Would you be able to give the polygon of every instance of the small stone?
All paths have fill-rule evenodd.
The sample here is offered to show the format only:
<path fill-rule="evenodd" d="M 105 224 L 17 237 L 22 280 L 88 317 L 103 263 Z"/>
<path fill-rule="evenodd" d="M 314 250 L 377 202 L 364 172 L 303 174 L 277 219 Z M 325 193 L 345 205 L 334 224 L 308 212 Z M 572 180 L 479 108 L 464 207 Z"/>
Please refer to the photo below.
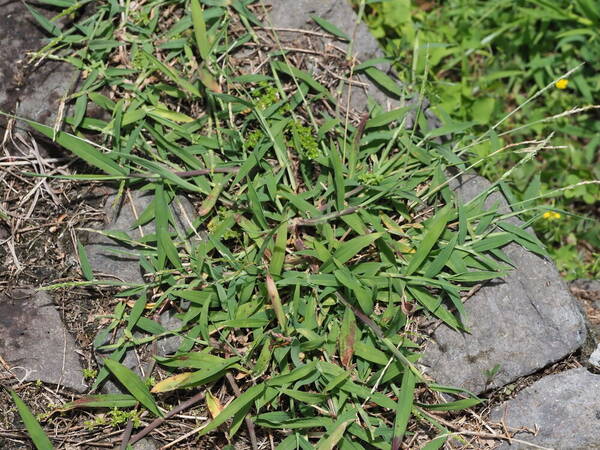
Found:
<path fill-rule="evenodd" d="M 158 356 L 165 356 L 176 352 L 181 344 L 182 340 L 182 336 L 172 335 L 158 340 L 157 345 L 157 352 Z M 171 312 L 167 311 L 160 316 L 159 322 L 167 331 L 179 330 L 181 327 L 183 322 Z"/>
<path fill-rule="evenodd" d="M 598 369 L 600 369 L 600 345 L 598 345 L 594 352 L 590 355 L 589 359 L 589 363 L 594 366 Z"/>
<path fill-rule="evenodd" d="M 47 293 L 26 289 L 21 289 L 0 295 L 0 355 L 11 367 L 12 371 L 20 381 L 37 381 L 66 387 L 80 393 L 88 389 L 84 381 L 82 368 L 77 354 L 78 350 L 74 340 L 65 328 L 59 314 Z"/>
<path fill-rule="evenodd" d="M 158 449 L 161 445 L 155 440 L 151 438 L 143 438 L 132 446 L 134 450 L 154 450 Z"/>
<path fill-rule="evenodd" d="M 539 430 L 537 435 L 524 432 L 517 433 L 514 438 L 545 448 L 566 449 L 600 449 L 600 394 L 600 375 L 595 375 L 582 368 L 577 368 L 542 378 L 522 391 L 513 399 L 493 409 L 490 416 L 493 421 L 503 421 L 510 428 L 526 427 L 533 430 L 537 426 Z M 513 442 L 511 446 L 506 442 L 498 449 L 509 450 L 534 448 L 523 443 Z"/>
<path fill-rule="evenodd" d="M 92 233 L 85 249 L 91 266 L 94 271 L 108 275 L 115 276 L 125 282 L 140 283 L 144 282 L 143 274 L 139 262 L 139 257 L 131 247 L 98 233 Z M 112 221 L 103 227 L 103 231 L 119 231 L 127 233 L 131 239 L 136 240 L 141 238 L 139 227 L 135 226 L 138 217 L 151 203 L 154 197 L 152 193 L 137 190 L 132 192 L 133 206 L 126 198 L 115 216 L 114 209 L 118 206 L 112 206 L 117 196 L 113 193 L 106 198 L 105 211 L 108 217 L 116 216 Z M 178 228 L 182 231 L 189 229 L 191 222 L 196 215 L 190 202 L 179 195 L 170 207 L 177 222 Z M 145 235 L 155 233 L 153 222 L 140 227 Z"/>

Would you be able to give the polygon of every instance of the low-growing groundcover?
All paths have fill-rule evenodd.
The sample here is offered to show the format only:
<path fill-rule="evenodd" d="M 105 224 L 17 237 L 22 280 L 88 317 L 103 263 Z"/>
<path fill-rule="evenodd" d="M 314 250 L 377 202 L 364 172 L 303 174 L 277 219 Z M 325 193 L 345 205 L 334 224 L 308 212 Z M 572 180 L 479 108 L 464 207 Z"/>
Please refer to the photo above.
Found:
<path fill-rule="evenodd" d="M 560 147 L 539 153 L 536 158 L 514 170 L 508 182 L 526 217 L 538 219 L 532 225 L 548 245 L 549 252 L 566 279 L 597 278 L 600 274 L 600 216 L 598 208 L 600 200 L 600 112 L 598 102 L 600 91 L 600 9 L 596 0 L 519 0 L 515 1 L 459 0 L 438 1 L 383 0 L 367 2 L 364 18 L 392 58 L 402 79 L 418 85 L 424 83 L 426 92 L 438 114 L 448 122 L 463 122 L 467 133 L 484 131 L 520 105 L 521 109 L 496 130 L 497 138 L 471 148 L 465 155 L 472 161 L 487 157 L 477 170 L 492 181 L 498 179 L 522 157 L 509 151 L 494 153 L 499 147 L 533 137 L 540 139 L 554 132 L 553 142 Z M 565 80 L 527 104 L 526 100 L 560 76 L 582 63 L 582 67 Z M 555 209 L 553 214 L 539 214 L 540 210 L 527 211 L 528 207 L 542 205 Z M 549 191 L 573 185 L 560 196 L 548 196 Z"/>
<path fill-rule="evenodd" d="M 48 45 L 35 56 L 65 60 L 81 71 L 81 87 L 71 95 L 72 111 L 64 120 L 64 131 L 30 122 L 34 128 L 88 163 L 90 172 L 70 175 L 70 179 L 102 181 L 118 188 L 120 195 L 138 189 L 153 192 L 154 202 L 139 214 L 137 225 L 153 223 L 155 231 L 136 241 L 123 232 L 105 232 L 112 238 L 129 246 L 138 257 L 149 281 L 140 285 L 96 278 L 80 245 L 81 281 L 48 286 L 55 289 L 77 286 L 122 287 L 115 295 L 121 301 L 96 340 L 96 348 L 114 351 L 97 373 L 94 390 L 110 377 L 122 383 L 128 395 L 90 395 L 55 408 L 55 414 L 76 414 L 80 410 L 140 410 L 127 416 L 135 427 L 173 415 L 181 398 L 206 405 L 207 421 L 181 418 L 187 429 L 167 442 L 176 448 L 201 444 L 206 436 L 222 436 L 234 444 L 242 434 L 252 447 L 270 438 L 281 448 L 399 448 L 402 444 L 437 449 L 450 439 L 452 412 L 477 405 L 483 400 L 455 388 L 437 385 L 418 371 L 419 347 L 424 341 L 423 326 L 437 318 L 456 330 L 465 330 L 463 302 L 477 284 L 510 271 L 510 262 L 501 247 L 514 241 L 539 254 L 546 254 L 539 240 L 506 220 L 512 215 L 482 205 L 491 191 L 508 188 L 501 179 L 469 204 L 460 204 L 448 186 L 447 168 L 462 174 L 471 168 L 458 157 L 464 147 L 438 142 L 450 129 L 429 130 L 425 120 L 416 120 L 414 129 L 405 129 L 406 114 L 420 114 L 409 107 L 386 112 L 374 105 L 368 116 L 358 116 L 336 105 L 329 90 L 346 77 L 337 74 L 346 57 L 329 60 L 330 70 L 313 77 L 292 49 L 283 52 L 272 35 L 260 29 L 264 6 L 251 0 L 151 1 L 145 3 L 98 1 L 84 15 L 85 2 L 44 0 L 46 4 L 66 8 L 56 16 L 75 16 L 73 24 L 61 29 L 56 22 L 34 15 L 50 36 Z M 182 321 L 180 346 L 176 355 L 156 358 L 156 370 L 144 380 L 119 362 L 127 350 L 165 336 L 165 330 L 151 318 L 157 310 L 177 310 Z M 198 207 L 186 230 L 178 228 L 168 206 L 179 195 L 187 195 Z M 21 415 L 39 448 L 49 448 L 34 419 L 17 399 Z M 549 144 L 545 139 L 520 145 L 526 163 Z M 389 90 L 402 89 L 373 67 L 366 65 Z M 47 431 L 53 429 L 51 414 L 41 419 Z M 338 32 L 326 22 L 318 21 L 324 32 Z M 104 345 L 104 341 L 123 329 L 122 337 Z M 104 111 L 104 115 L 88 115 L 92 105 Z M 455 394 L 455 401 L 444 401 L 441 392 Z M 150 338 L 134 338 L 134 331 L 144 331 Z"/>

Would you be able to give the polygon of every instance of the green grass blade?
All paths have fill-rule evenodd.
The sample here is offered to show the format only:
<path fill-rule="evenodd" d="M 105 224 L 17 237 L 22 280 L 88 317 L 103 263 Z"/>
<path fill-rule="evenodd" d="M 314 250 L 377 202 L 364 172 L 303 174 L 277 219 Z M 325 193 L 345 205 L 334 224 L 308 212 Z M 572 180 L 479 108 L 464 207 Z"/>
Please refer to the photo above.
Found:
<path fill-rule="evenodd" d="M 98 151 L 94 147 L 83 140 L 67 133 L 59 131 L 55 134 L 54 130 L 50 127 L 30 120 L 22 119 L 28 124 L 38 131 L 73 153 L 77 156 L 85 161 L 89 164 L 102 170 L 108 174 L 114 176 L 125 175 L 126 171 L 113 160 L 106 155 Z"/>
<path fill-rule="evenodd" d="M 316 450 L 334 450 L 344 435 L 346 429 L 352 422 L 356 420 L 356 413 L 352 411 L 353 412 L 347 412 L 341 415 L 333 425 L 331 428 L 333 428 L 332 431 L 319 441 L 316 446 Z"/>
<path fill-rule="evenodd" d="M 81 269 L 85 279 L 89 281 L 94 279 L 94 277 L 92 268 L 89 262 L 85 248 L 78 239 L 77 243 L 77 247 L 80 263 Z"/>
<path fill-rule="evenodd" d="M 196 97 L 201 97 L 200 91 L 191 83 L 185 79 L 180 76 L 174 69 L 167 66 L 161 62 L 155 57 L 147 52 L 143 51 L 145 56 L 154 66 L 158 70 L 186 91 Z"/>
<path fill-rule="evenodd" d="M 403 89 L 389 76 L 380 70 L 375 67 L 368 67 L 364 69 L 364 73 L 371 79 L 380 87 L 384 90 L 396 97 L 402 98 L 404 94 Z"/>
<path fill-rule="evenodd" d="M 345 308 L 344 315 L 341 326 L 339 341 L 339 351 L 340 361 L 344 367 L 349 368 L 351 365 L 353 356 L 356 337 L 356 322 L 354 314 L 350 308 Z"/>
<path fill-rule="evenodd" d="M 24 423 L 30 437 L 38 450 L 52 450 L 53 446 L 51 442 L 36 419 L 27 406 L 15 392 L 11 390 L 8 390 L 16 406 L 20 416 Z"/>
<path fill-rule="evenodd" d="M 111 359 L 105 359 L 104 363 L 107 368 L 128 391 L 146 408 L 151 412 L 158 417 L 163 417 L 157 406 L 154 399 L 143 380 L 131 370 L 124 366 L 118 362 Z"/>
<path fill-rule="evenodd" d="M 427 257 L 443 232 L 452 213 L 452 210 L 448 204 L 434 216 L 430 221 L 428 225 L 428 230 L 419 245 L 415 253 L 410 260 L 408 265 L 405 271 L 405 275 L 410 276 L 418 269 Z"/>
<path fill-rule="evenodd" d="M 322 28 L 329 33 L 337 37 L 350 42 L 350 38 L 341 30 L 336 26 L 330 22 L 322 18 L 315 15 L 309 16 Z"/>
<path fill-rule="evenodd" d="M 285 314 L 280 296 L 276 285 L 271 275 L 267 273 L 265 282 L 267 291 L 271 304 L 276 316 L 278 322 L 283 332 L 285 332 L 287 325 L 287 319 Z"/>
<path fill-rule="evenodd" d="M 337 148 L 332 146 L 329 153 L 331 166 L 333 170 L 333 175 L 335 187 L 336 205 L 338 211 L 342 211 L 344 208 L 345 191 L 344 176 L 344 170 L 343 166 L 342 161 L 338 152 Z"/>
<path fill-rule="evenodd" d="M 279 226 L 278 230 L 275 237 L 274 248 L 272 255 L 270 266 L 270 271 L 271 275 L 275 276 L 279 276 L 282 271 L 285 258 L 286 249 L 287 245 L 287 239 L 288 223 L 286 222 Z"/>
<path fill-rule="evenodd" d="M 167 259 L 172 263 L 174 267 L 181 267 L 181 262 L 176 248 L 171 237 L 169 230 L 169 221 L 170 211 L 165 196 L 162 184 L 157 183 L 155 193 L 155 229 L 157 238 L 158 252 L 158 263 L 161 270 L 165 268 L 165 263 Z"/>
<path fill-rule="evenodd" d="M 547 258 L 550 258 L 546 250 L 544 245 L 536 236 L 509 222 L 499 222 L 497 225 L 501 228 L 507 232 L 512 233 L 516 236 L 515 239 L 518 242 L 524 247 L 529 250 Z"/>
<path fill-rule="evenodd" d="M 61 31 L 56 24 L 49 20 L 32 7 L 26 2 L 23 3 L 29 11 L 40 26 L 50 34 L 54 36 L 61 36 Z"/>
<path fill-rule="evenodd" d="M 372 128 L 376 128 L 380 127 L 385 126 L 395 121 L 400 120 L 406 116 L 409 111 L 410 111 L 416 108 L 412 105 L 392 110 L 388 112 L 383 113 L 367 121 L 365 126 L 365 130 Z"/>
<path fill-rule="evenodd" d="M 396 411 L 396 415 L 394 425 L 394 431 L 392 441 L 392 450 L 397 450 L 399 449 L 406 430 L 413 406 L 413 399 L 416 380 L 415 376 L 410 370 L 406 369 L 403 376 L 401 388 Z"/>
<path fill-rule="evenodd" d="M 334 259 L 338 261 L 341 265 L 345 263 L 366 247 L 370 245 L 378 239 L 382 237 L 384 233 L 377 232 L 379 233 L 372 233 L 354 238 L 349 241 L 342 244 L 334 253 L 332 258 L 321 267 L 321 271 L 325 273 L 330 272 L 335 266 Z"/>
<path fill-rule="evenodd" d="M 431 264 L 429 264 L 424 274 L 424 278 L 432 278 L 436 276 L 442 269 L 448 261 L 455 247 L 458 240 L 458 234 L 456 234 L 444 247 L 433 261 Z"/>
<path fill-rule="evenodd" d="M 210 45 L 207 33 L 203 10 L 199 0 L 192 0 L 191 3 L 192 21 L 196 43 L 203 61 L 207 64 L 209 64 L 210 49 Z"/>
<path fill-rule="evenodd" d="M 263 383 L 251 387 L 232 402 L 224 409 L 219 413 L 215 419 L 199 432 L 199 435 L 202 436 L 215 429 L 232 417 L 239 411 L 247 407 L 258 397 L 264 393 L 266 385 Z"/>

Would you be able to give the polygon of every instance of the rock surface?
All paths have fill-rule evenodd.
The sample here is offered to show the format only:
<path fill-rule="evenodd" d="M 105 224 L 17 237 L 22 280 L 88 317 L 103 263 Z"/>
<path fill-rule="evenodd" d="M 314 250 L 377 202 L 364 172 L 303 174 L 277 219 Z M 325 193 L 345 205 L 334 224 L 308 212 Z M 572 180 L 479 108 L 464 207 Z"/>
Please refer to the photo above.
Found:
<path fill-rule="evenodd" d="M 94 271 L 113 276 L 126 282 L 140 283 L 144 281 L 139 263 L 139 256 L 131 247 L 127 247 L 122 243 L 102 235 L 93 233 L 90 238 L 86 250 L 89 261 Z M 131 239 L 138 240 L 142 237 L 139 227 L 135 226 L 137 219 L 152 202 L 154 196 L 150 193 L 137 190 L 132 192 L 133 204 L 126 199 L 122 203 L 121 207 L 114 211 L 119 206 L 113 206 L 116 197 L 113 193 L 106 198 L 105 210 L 106 216 L 115 218 L 103 227 L 103 231 L 119 231 L 127 233 Z M 171 211 L 176 219 L 178 228 L 182 231 L 189 229 L 191 221 L 195 218 L 195 213 L 191 204 L 188 200 L 179 196 L 171 205 Z M 153 224 L 146 224 L 141 227 L 144 235 L 155 233 Z"/>
<path fill-rule="evenodd" d="M 304 39 L 301 43 L 293 46 L 317 50 L 317 55 L 304 55 L 309 62 L 309 66 L 314 75 L 322 73 L 325 58 L 329 53 L 339 55 L 332 46 L 339 48 L 350 54 L 357 64 L 385 56 L 379 45 L 363 21 L 359 21 L 349 2 L 342 0 L 269 0 L 264 3 L 271 7 L 266 24 L 276 29 L 288 29 L 324 31 L 312 18 L 312 16 L 323 18 L 337 27 L 353 40 L 351 48 L 342 40 L 323 38 L 280 30 L 276 32 L 282 44 L 295 42 L 299 39 Z M 367 94 L 388 110 L 396 108 L 404 104 L 420 103 L 431 129 L 438 127 L 440 123 L 437 117 L 427 109 L 430 103 L 425 99 L 418 100 L 407 88 L 404 95 L 411 99 L 393 98 L 392 94 L 385 91 L 363 74 L 349 73 L 345 74 L 357 83 L 351 88 L 350 105 L 354 110 L 363 111 L 367 109 Z M 388 63 L 378 62 L 375 66 L 395 80 L 401 89 L 404 85 L 395 77 Z M 337 94 L 338 105 L 346 105 L 348 100 L 347 82 Z M 405 126 L 409 128 L 413 127 L 414 114 L 408 114 Z"/>
<path fill-rule="evenodd" d="M 465 307 L 468 314 L 467 327 L 472 333 L 460 333 L 442 325 L 436 330 L 421 362 L 429 373 L 437 382 L 461 387 L 478 393 L 507 384 L 522 376 L 527 375 L 563 358 L 576 350 L 586 341 L 586 330 L 584 318 L 553 263 L 526 250 L 518 244 L 510 244 L 503 249 L 516 267 L 503 280 L 494 280 L 482 288 L 466 302 Z M 490 186 L 489 181 L 471 174 L 452 186 L 463 202 L 467 202 Z M 499 201 L 504 209 L 508 210 L 507 202 L 501 194 L 495 192 L 485 201 L 488 208 Z M 497 364 L 500 368 L 490 380 L 487 375 Z"/>
<path fill-rule="evenodd" d="M 49 125 L 53 125 L 61 100 L 76 80 L 76 73 L 69 64 L 56 61 L 45 60 L 41 64 L 25 69 L 26 52 L 39 50 L 44 44 L 43 39 L 48 36 L 37 26 L 31 14 L 22 2 L 3 2 L 0 20 L 0 110 L 7 112 L 15 112 L 24 117 Z"/>
<path fill-rule="evenodd" d="M 11 370 L 20 381 L 34 381 L 39 380 L 46 383 L 63 386 L 81 393 L 87 389 L 82 373 L 82 368 L 77 354 L 78 350 L 74 340 L 64 327 L 59 314 L 46 292 L 36 292 L 32 290 L 22 289 L 0 295 L 0 355 L 11 366 Z"/>
<path fill-rule="evenodd" d="M 528 433 L 518 433 L 515 438 L 540 446 L 558 449 L 600 449 L 600 379 L 600 375 L 595 375 L 582 368 L 577 368 L 543 378 L 521 392 L 513 399 L 494 409 L 491 414 L 492 420 L 499 421 L 503 419 L 507 426 L 513 428 L 525 427 L 533 429 L 537 426 L 540 432 L 535 436 Z M 527 449 L 532 447 L 521 443 L 504 444 L 499 449 Z"/>

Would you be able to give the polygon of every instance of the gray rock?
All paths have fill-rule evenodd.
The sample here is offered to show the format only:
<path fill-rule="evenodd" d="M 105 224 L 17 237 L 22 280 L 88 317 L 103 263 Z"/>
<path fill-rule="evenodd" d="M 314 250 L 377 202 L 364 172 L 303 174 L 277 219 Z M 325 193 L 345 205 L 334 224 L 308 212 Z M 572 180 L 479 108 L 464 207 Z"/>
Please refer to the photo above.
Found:
<path fill-rule="evenodd" d="M 11 367 L 13 373 L 22 381 L 40 381 L 65 387 L 81 393 L 87 389 L 82 372 L 82 368 L 77 354 L 78 350 L 74 340 L 64 327 L 59 314 L 46 292 L 36 292 L 32 290 L 21 289 L 0 295 L 0 355 Z"/>
<path fill-rule="evenodd" d="M 323 53 L 319 55 L 305 55 L 308 65 L 316 75 L 322 71 L 317 61 L 323 58 L 328 44 L 334 44 L 348 53 L 359 63 L 385 56 L 377 41 L 370 32 L 364 22 L 360 21 L 348 2 L 344 0 L 269 0 L 264 3 L 271 6 L 267 25 L 276 28 L 313 30 L 323 31 L 310 16 L 321 17 L 336 26 L 352 39 L 351 47 L 336 39 L 319 38 L 313 35 L 303 36 L 307 41 L 305 47 L 314 49 Z M 353 80 L 363 83 L 367 87 L 351 87 L 350 103 L 351 108 L 358 111 L 367 110 L 367 94 L 373 98 L 386 109 L 393 109 L 405 104 L 419 104 L 424 112 L 431 130 L 440 126 L 440 121 L 428 108 L 429 104 L 425 98 L 420 100 L 406 89 L 405 97 L 413 97 L 409 100 L 392 98 L 389 94 L 377 86 L 366 75 L 353 73 Z M 300 33 L 278 31 L 278 36 L 281 43 L 291 42 L 303 37 Z M 397 82 L 398 86 L 404 86 L 395 76 L 388 63 L 379 63 L 375 66 L 386 73 Z M 337 95 L 338 105 L 346 105 L 348 94 L 346 82 L 344 88 Z M 414 115 L 409 113 L 405 125 L 409 128 L 413 127 Z"/>
<path fill-rule="evenodd" d="M 157 356 L 165 356 L 176 352 L 183 341 L 181 336 L 173 335 L 174 336 L 169 336 L 157 341 Z M 183 322 L 172 313 L 167 311 L 160 316 L 159 323 L 168 331 L 181 329 Z"/>
<path fill-rule="evenodd" d="M 589 358 L 589 363 L 598 369 L 600 369 L 600 345 L 598 345 Z"/>
<path fill-rule="evenodd" d="M 161 446 L 159 442 L 151 438 L 143 438 L 132 446 L 134 450 L 155 450 L 157 449 Z"/>
<path fill-rule="evenodd" d="M 535 436 L 526 432 L 515 434 L 515 438 L 540 446 L 558 449 L 600 449 L 600 380 L 600 376 L 592 374 L 584 368 L 577 368 L 543 378 L 519 393 L 517 397 L 494 409 L 491 414 L 491 420 L 498 421 L 503 419 L 509 428 L 527 427 L 533 429 L 537 426 L 540 432 Z M 521 443 L 504 444 L 499 449 L 527 449 L 532 447 Z"/>
<path fill-rule="evenodd" d="M 89 261 L 94 271 L 114 276 L 126 282 L 143 283 L 144 281 L 139 263 L 139 255 L 131 248 L 118 241 L 109 238 L 100 234 L 93 233 L 90 237 L 86 250 Z M 137 218 L 151 203 L 153 199 L 153 194 L 137 190 L 132 192 L 133 206 L 126 198 L 122 203 L 121 207 L 113 205 L 116 195 L 112 194 L 107 197 L 105 205 L 105 210 L 107 217 L 115 217 L 102 230 L 107 231 L 121 231 L 127 233 L 132 240 L 139 240 L 141 236 L 139 227 L 134 227 Z M 180 195 L 171 205 L 171 210 L 177 222 L 178 229 L 182 231 L 189 229 L 191 221 L 196 217 L 193 207 L 189 201 Z M 154 225 L 150 223 L 140 227 L 145 235 L 154 233 Z"/>
<path fill-rule="evenodd" d="M 53 125 L 61 100 L 76 80 L 76 73 L 69 64 L 57 61 L 47 60 L 25 70 L 23 62 L 27 58 L 26 52 L 39 50 L 44 44 L 43 39 L 48 36 L 37 26 L 33 26 L 35 20 L 22 2 L 5 2 L 2 6 L 2 14 L 0 18 L 0 110 L 7 112 L 15 112 L 19 115 L 49 125 Z"/>
<path fill-rule="evenodd" d="M 516 244 L 510 244 L 503 249 L 516 267 L 504 279 L 491 281 L 466 302 L 465 306 L 468 316 L 466 324 L 471 334 L 457 332 L 443 325 L 436 330 L 421 362 L 426 370 L 437 382 L 461 387 L 478 393 L 507 384 L 522 376 L 527 375 L 563 358 L 576 350 L 586 341 L 586 331 L 584 318 L 553 263 L 530 252 Z M 464 203 L 468 201 L 490 186 L 489 181 L 471 174 L 453 186 Z M 498 200 L 507 211 L 507 202 L 501 194 L 494 193 L 486 201 L 488 208 Z M 490 380 L 488 375 L 498 364 L 500 368 Z"/>
<path fill-rule="evenodd" d="M 344 0 L 326 0 L 317 2 L 310 0 L 278 0 L 268 2 L 272 8 L 267 23 L 275 28 L 311 29 L 323 31 L 312 19 L 312 15 L 319 16 L 335 25 L 349 36 L 354 38 L 355 43 L 352 48 L 352 55 L 360 62 L 383 56 L 377 42 L 364 23 L 356 23 L 356 15 L 348 3 Z M 299 38 L 308 38 L 310 47 L 318 51 L 319 55 L 307 55 L 308 66 L 313 73 L 318 74 L 323 72 L 317 61 L 322 62 L 323 56 L 328 50 L 327 46 L 333 44 L 347 52 L 349 47 L 344 43 L 336 39 L 320 38 L 316 36 L 304 36 L 299 33 L 292 33 L 278 32 L 279 40 L 283 43 L 295 41 Z M 367 84 L 367 89 L 356 87 L 352 87 L 350 105 L 354 110 L 364 110 L 367 103 L 367 93 L 376 99 L 380 104 L 385 105 L 389 102 L 391 107 L 397 107 L 397 102 L 392 100 L 375 86 L 367 77 L 355 74 L 354 80 Z M 346 105 L 348 93 L 345 85 L 343 90 L 338 93 L 338 104 Z M 389 64 L 378 65 L 385 72 L 389 72 Z"/>

